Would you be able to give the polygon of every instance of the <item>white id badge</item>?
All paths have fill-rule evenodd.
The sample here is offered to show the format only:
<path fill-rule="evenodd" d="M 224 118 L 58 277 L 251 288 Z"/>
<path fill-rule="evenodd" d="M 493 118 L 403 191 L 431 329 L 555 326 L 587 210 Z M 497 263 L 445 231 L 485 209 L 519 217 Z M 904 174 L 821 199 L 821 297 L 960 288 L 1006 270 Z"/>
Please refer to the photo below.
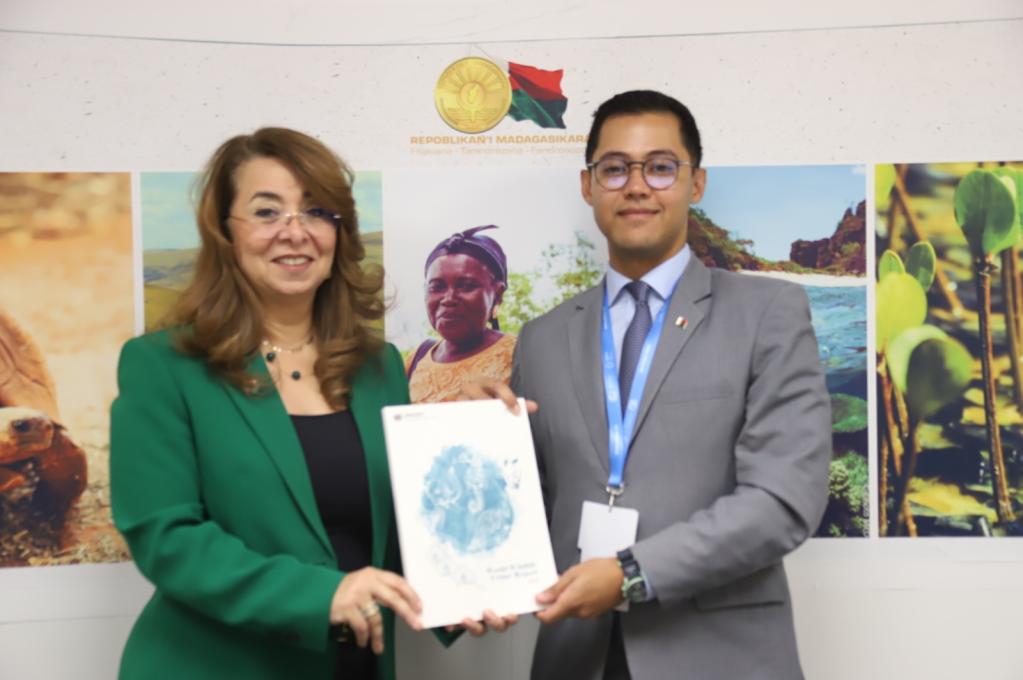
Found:
<path fill-rule="evenodd" d="M 637 534 L 639 514 L 637 510 L 617 505 L 613 506 L 584 500 L 582 508 L 578 545 L 581 552 L 580 561 L 598 557 L 614 557 L 617 552 L 634 544 Z"/>
<path fill-rule="evenodd" d="M 581 552 L 580 561 L 598 557 L 614 557 L 617 552 L 634 544 L 637 534 L 639 514 L 637 510 L 617 505 L 613 506 L 584 500 L 582 509 L 578 545 Z M 615 608 L 621 612 L 628 612 L 628 602 L 624 601 Z"/>

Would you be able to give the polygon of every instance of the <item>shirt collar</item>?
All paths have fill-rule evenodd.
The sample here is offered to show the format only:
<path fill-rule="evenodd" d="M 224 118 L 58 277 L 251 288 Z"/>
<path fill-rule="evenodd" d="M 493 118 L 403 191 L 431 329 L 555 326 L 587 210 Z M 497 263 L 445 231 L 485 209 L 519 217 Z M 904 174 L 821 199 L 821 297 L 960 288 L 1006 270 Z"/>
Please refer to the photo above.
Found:
<path fill-rule="evenodd" d="M 691 255 L 690 250 L 687 243 L 680 251 L 645 274 L 641 280 L 650 285 L 654 292 L 663 300 L 669 296 L 675 287 L 687 265 Z M 611 305 L 615 303 L 626 285 L 632 280 L 609 266 L 606 278 L 607 297 Z"/>

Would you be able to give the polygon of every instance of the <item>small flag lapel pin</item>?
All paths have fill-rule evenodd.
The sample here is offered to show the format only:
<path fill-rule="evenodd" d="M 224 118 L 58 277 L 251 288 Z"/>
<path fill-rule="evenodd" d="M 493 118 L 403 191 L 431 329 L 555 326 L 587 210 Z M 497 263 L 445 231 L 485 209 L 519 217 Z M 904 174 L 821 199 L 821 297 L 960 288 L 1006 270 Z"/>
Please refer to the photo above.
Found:
<path fill-rule="evenodd" d="M 682 316 L 678 316 L 675 320 L 675 326 L 685 330 L 688 325 L 688 319 Z"/>

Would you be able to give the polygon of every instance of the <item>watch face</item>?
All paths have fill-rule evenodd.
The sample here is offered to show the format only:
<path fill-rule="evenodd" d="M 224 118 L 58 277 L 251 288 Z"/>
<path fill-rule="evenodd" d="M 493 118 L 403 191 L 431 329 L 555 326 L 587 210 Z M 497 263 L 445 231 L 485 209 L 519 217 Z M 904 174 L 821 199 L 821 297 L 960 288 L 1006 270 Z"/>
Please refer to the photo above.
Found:
<path fill-rule="evenodd" d="M 646 596 L 646 589 L 644 580 L 640 577 L 629 580 L 624 589 L 625 598 L 630 602 L 636 603 L 644 601 Z"/>

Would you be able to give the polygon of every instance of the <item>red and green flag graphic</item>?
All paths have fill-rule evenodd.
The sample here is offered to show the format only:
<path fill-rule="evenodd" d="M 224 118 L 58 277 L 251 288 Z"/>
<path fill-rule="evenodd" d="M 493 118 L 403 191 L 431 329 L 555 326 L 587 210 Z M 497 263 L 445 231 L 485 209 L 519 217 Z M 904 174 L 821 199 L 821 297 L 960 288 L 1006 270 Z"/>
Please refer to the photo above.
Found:
<path fill-rule="evenodd" d="M 562 118 L 568 102 L 561 89 L 563 70 L 545 70 L 530 66 L 508 62 L 508 71 L 512 92 L 512 102 L 507 115 L 517 121 L 530 120 L 543 128 L 566 128 Z"/>

